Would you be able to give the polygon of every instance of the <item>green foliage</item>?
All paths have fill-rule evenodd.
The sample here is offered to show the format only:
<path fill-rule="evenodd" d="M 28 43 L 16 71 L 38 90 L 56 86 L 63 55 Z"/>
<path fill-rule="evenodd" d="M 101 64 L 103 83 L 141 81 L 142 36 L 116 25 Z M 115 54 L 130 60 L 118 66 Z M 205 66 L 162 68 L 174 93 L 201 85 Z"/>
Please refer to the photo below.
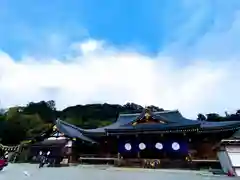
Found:
<path fill-rule="evenodd" d="M 48 131 L 54 124 L 56 119 L 59 118 L 82 128 L 88 128 L 88 129 L 106 126 L 114 122 L 117 118 L 120 113 L 137 113 L 142 112 L 143 108 L 142 106 L 132 103 L 127 103 L 126 105 L 108 104 L 107 103 L 101 104 L 94 104 L 80 105 L 69 107 L 61 111 L 56 110 L 54 101 L 41 101 L 39 102 L 30 102 L 27 106 L 23 107 L 14 107 L 10 108 L 6 111 L 4 110 L 0 110 L 0 142 L 6 145 L 12 145 L 17 144 L 33 137 L 37 137 L 44 132 Z M 197 119 L 203 121 L 213 121 L 217 122 L 222 121 L 235 121 L 240 120 L 240 109 L 234 114 L 227 114 L 223 117 L 215 113 L 210 113 L 206 115 L 199 114 Z M 163 111 L 163 109 L 155 106 L 149 106 L 148 108 L 152 111 Z"/>
<path fill-rule="evenodd" d="M 40 101 L 42 102 L 34 103 L 32 102 L 27 105 L 27 106 L 22 109 L 22 113 L 25 114 L 38 114 L 42 120 L 43 120 L 48 123 L 52 123 L 56 118 L 56 114 L 55 103 L 54 101 L 50 101 L 44 102 L 46 101 Z"/>
<path fill-rule="evenodd" d="M 197 120 L 202 121 L 206 121 L 207 119 L 204 115 L 200 113 L 201 114 L 198 114 Z"/>

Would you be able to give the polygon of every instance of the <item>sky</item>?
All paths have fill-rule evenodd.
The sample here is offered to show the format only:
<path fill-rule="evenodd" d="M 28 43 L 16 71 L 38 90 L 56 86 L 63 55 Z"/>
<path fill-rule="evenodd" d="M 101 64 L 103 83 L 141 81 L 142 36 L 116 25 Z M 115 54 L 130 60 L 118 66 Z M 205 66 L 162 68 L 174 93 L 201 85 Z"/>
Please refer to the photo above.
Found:
<path fill-rule="evenodd" d="M 151 104 L 167 109 L 178 109 L 186 117 L 196 118 L 197 114 L 215 112 L 222 114 L 226 111 L 233 112 L 240 108 L 240 70 L 240 0 L 115 0 L 48 0 L 0 0 L 0 108 L 6 108 L 18 105 L 24 105 L 32 101 L 55 100 L 57 108 L 60 109 L 77 104 L 102 103 L 124 104 L 128 102 L 132 102 L 146 106 Z"/>

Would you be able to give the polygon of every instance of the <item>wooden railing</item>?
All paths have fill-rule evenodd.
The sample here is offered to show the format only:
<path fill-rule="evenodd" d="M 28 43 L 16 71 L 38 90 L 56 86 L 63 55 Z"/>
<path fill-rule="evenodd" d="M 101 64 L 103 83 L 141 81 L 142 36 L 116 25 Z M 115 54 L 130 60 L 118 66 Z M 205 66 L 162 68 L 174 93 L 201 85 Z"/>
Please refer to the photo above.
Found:
<path fill-rule="evenodd" d="M 93 154 L 80 154 L 79 156 L 82 158 L 89 158 L 87 157 L 92 158 L 117 158 L 117 155 L 107 155 Z"/>

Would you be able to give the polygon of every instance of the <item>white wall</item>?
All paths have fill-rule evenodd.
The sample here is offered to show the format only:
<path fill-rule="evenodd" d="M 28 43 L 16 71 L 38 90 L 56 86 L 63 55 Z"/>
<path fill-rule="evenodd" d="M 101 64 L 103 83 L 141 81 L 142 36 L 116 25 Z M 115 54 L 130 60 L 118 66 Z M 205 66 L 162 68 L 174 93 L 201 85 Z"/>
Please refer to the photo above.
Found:
<path fill-rule="evenodd" d="M 230 159 L 233 166 L 234 167 L 240 167 L 240 152 L 228 152 L 228 155 Z"/>
<path fill-rule="evenodd" d="M 222 169 L 224 172 L 224 173 L 228 173 L 229 170 L 233 171 L 232 165 L 228 156 L 227 152 L 225 151 L 219 151 L 217 155 L 218 155 L 218 158 L 220 162 Z"/>

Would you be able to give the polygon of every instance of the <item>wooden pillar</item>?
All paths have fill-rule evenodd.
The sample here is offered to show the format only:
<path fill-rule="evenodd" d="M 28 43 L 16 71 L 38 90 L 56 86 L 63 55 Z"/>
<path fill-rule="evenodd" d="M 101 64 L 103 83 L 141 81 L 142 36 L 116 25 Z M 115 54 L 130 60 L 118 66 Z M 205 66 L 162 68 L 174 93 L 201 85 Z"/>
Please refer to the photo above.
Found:
<path fill-rule="evenodd" d="M 70 139 L 65 147 L 67 152 L 68 153 L 66 153 L 68 161 L 68 163 L 72 163 L 73 159 L 72 155 L 73 157 L 73 153 L 72 146 L 73 148 L 73 143 Z"/>
<path fill-rule="evenodd" d="M 117 162 L 115 162 L 116 167 L 117 166 L 121 166 L 121 155 L 118 151 L 117 158 Z"/>
<path fill-rule="evenodd" d="M 73 163 L 73 157 L 72 152 L 69 156 L 69 163 Z"/>

